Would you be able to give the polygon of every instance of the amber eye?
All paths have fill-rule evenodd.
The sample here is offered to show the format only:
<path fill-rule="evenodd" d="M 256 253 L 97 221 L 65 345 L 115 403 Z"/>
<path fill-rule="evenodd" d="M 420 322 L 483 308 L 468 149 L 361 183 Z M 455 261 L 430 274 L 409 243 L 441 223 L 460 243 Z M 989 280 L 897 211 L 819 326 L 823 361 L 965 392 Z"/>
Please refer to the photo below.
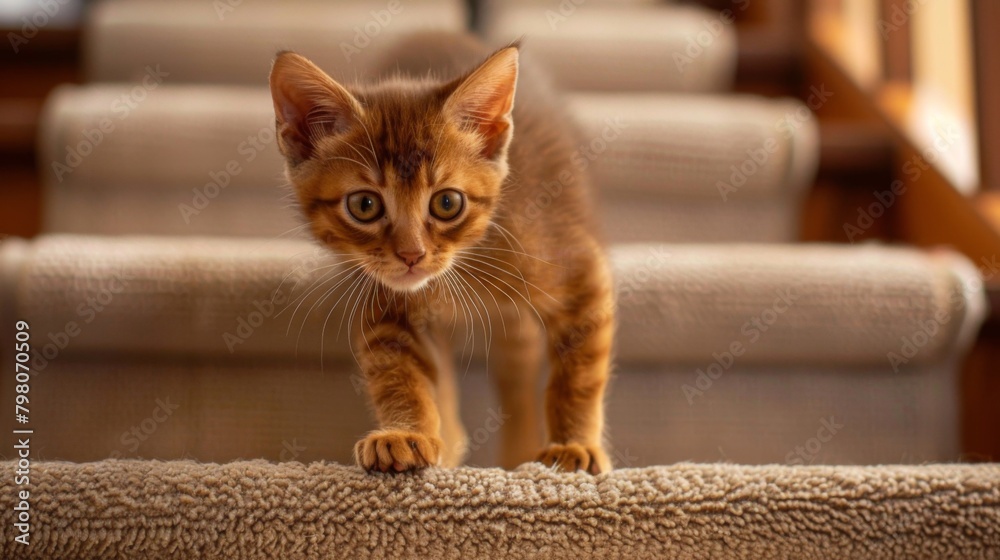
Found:
<path fill-rule="evenodd" d="M 368 191 L 351 194 L 347 200 L 347 206 L 350 213 L 354 218 L 361 222 L 366 223 L 371 222 L 381 217 L 383 213 L 383 203 L 378 194 Z"/>
<path fill-rule="evenodd" d="M 430 204 L 430 211 L 433 216 L 441 220 L 450 220 L 456 217 L 462 211 L 464 204 L 464 198 L 462 194 L 454 190 L 443 190 L 433 195 Z"/>

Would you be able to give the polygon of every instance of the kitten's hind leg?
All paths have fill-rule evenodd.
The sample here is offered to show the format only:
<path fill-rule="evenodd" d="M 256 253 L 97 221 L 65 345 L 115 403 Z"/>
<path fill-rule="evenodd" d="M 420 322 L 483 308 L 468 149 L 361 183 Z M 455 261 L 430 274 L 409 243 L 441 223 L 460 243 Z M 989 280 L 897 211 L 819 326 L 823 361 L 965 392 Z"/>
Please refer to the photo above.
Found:
<path fill-rule="evenodd" d="M 502 420 L 499 463 L 503 468 L 510 469 L 535 459 L 536 452 L 542 441 L 540 392 L 538 382 L 545 342 L 538 321 L 529 309 L 523 309 L 518 317 L 511 308 L 509 314 L 505 313 L 507 335 L 494 337 L 495 349 L 491 355 L 490 373 L 494 378 L 499 398 L 499 408 L 496 415 Z"/>

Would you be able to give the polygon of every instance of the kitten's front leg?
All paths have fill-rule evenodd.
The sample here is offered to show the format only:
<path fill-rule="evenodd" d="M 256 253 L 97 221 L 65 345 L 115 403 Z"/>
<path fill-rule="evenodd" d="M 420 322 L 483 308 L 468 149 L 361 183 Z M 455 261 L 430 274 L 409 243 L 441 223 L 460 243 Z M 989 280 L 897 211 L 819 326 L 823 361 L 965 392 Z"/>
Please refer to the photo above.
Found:
<path fill-rule="evenodd" d="M 434 356 L 431 341 L 425 333 L 416 332 L 402 316 L 386 316 L 377 325 L 364 327 L 355 346 L 380 427 L 356 443 L 354 454 L 357 464 L 366 470 L 391 471 L 399 472 L 415 470 L 440 464 L 443 445 L 440 435 L 440 416 L 434 400 L 435 386 Z"/>
<path fill-rule="evenodd" d="M 611 471 L 611 463 L 602 444 L 604 418 L 603 397 L 609 374 L 614 326 L 614 301 L 610 278 L 602 258 L 586 263 L 587 273 L 573 282 L 567 307 L 549 316 L 547 323 L 549 334 L 551 373 L 546 392 L 545 404 L 549 443 L 538 456 L 539 462 L 567 471 L 581 470 L 595 474 Z"/>

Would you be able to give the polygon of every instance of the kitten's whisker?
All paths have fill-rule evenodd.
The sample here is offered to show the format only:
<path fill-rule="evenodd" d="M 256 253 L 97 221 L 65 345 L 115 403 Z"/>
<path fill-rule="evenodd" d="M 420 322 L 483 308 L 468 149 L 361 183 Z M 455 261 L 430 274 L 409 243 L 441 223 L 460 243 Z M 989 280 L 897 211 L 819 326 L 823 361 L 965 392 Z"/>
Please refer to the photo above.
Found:
<path fill-rule="evenodd" d="M 284 275 L 272 294 L 271 304 L 273 303 L 277 293 L 283 285 L 286 280 L 294 273 L 300 270 L 301 265 L 297 264 L 295 266 L 291 267 L 289 271 Z M 311 251 L 309 250 L 303 250 L 288 258 L 289 264 L 303 255 Z M 319 269 L 315 269 L 307 274 Z M 269 243 L 274 240 L 270 240 Z M 264 246 L 267 246 L 266 242 Z"/>
<path fill-rule="evenodd" d="M 490 289 L 485 286 L 483 278 L 482 280 L 470 270 L 466 269 L 462 264 L 457 262 L 455 263 L 474 279 L 481 284 L 493 300 L 497 308 L 500 315 L 505 339 L 508 338 L 503 310 Z M 518 316 L 519 322 L 521 319 L 518 307 L 519 307 L 513 299 L 494 283 L 488 279 L 484 279 L 487 284 L 488 283 L 499 291 L 510 300 Z"/>
<path fill-rule="evenodd" d="M 344 317 L 348 317 L 348 347 L 353 359 L 360 366 L 360 362 L 357 358 L 353 348 L 353 342 L 351 335 L 353 320 L 347 309 L 351 307 L 351 302 L 355 294 L 361 286 L 365 285 L 368 279 L 365 274 L 361 274 L 350 286 L 349 290 L 346 291 L 334 306 L 333 305 L 328 313 L 327 319 L 324 323 L 324 331 L 321 335 L 322 339 L 325 340 L 325 329 L 329 318 L 333 311 L 339 308 L 339 303 L 345 295 L 348 298 L 338 328 L 338 332 L 337 339 L 340 340 L 340 330 L 343 326 Z M 322 355 L 322 345 L 321 347 L 321 357 Z"/>
<path fill-rule="evenodd" d="M 303 277 L 306 277 L 318 271 L 343 265 L 363 260 L 360 258 L 343 261 L 338 261 L 328 265 L 317 267 L 302 273 Z M 274 303 L 274 299 L 284 284 L 291 275 L 299 271 L 299 267 L 296 267 L 286 273 L 272 294 L 271 303 Z M 292 287 L 293 291 L 303 279 L 298 279 Z M 275 317 L 279 316 L 284 311 L 292 304 L 290 304 L 277 313 Z M 315 285 L 316 280 L 314 280 Z"/>
<path fill-rule="evenodd" d="M 347 161 L 352 162 L 368 170 L 369 172 L 374 173 L 368 165 L 352 158 L 341 156 L 332 156 L 325 159 L 325 161 L 336 160 L 343 160 Z"/>
<path fill-rule="evenodd" d="M 464 302 L 464 298 L 460 298 L 461 294 L 458 290 L 454 281 L 454 271 L 448 269 L 445 273 L 446 279 L 452 287 L 453 294 L 457 304 L 462 306 L 463 312 L 463 317 L 466 321 L 466 326 L 468 329 L 463 346 L 462 353 L 463 357 L 466 353 L 470 338 L 472 338 L 473 346 L 474 351 L 474 326 L 471 312 Z"/>
<path fill-rule="evenodd" d="M 280 239 L 285 236 L 311 226 L 312 224 L 307 222 L 300 225 L 292 228 L 279 235 L 275 237 L 275 240 Z"/>
<path fill-rule="evenodd" d="M 378 290 L 381 286 L 381 280 L 375 279 L 372 285 L 371 291 L 372 293 L 369 297 L 369 301 L 372 302 L 372 322 L 368 323 L 369 331 L 373 333 L 375 332 L 374 328 L 377 322 L 374 315 L 374 301 L 378 296 Z M 364 323 L 361 326 L 361 334 L 370 355 L 373 351 L 367 338 L 364 334 Z M 380 308 L 381 310 L 381 303 Z"/>
<path fill-rule="evenodd" d="M 450 285 L 446 283 L 447 278 L 441 277 L 436 277 L 435 280 L 438 287 L 443 290 L 444 294 L 445 303 L 448 303 L 449 297 L 452 301 L 450 306 L 453 311 L 452 323 L 454 325 L 450 334 L 450 338 L 454 338 L 455 331 L 457 327 L 458 317 L 457 318 L 458 310 L 454 296 L 451 291 Z M 427 300 L 426 295 L 425 297 L 425 303 Z"/>
<path fill-rule="evenodd" d="M 489 358 L 489 354 L 492 338 L 492 322 L 487 320 L 482 313 L 479 312 L 479 308 L 475 303 L 471 296 L 474 295 L 482 303 L 487 319 L 489 316 L 488 309 L 481 297 L 461 275 L 457 274 L 456 276 L 461 283 L 464 284 L 463 290 L 465 290 L 467 295 L 471 294 L 469 297 L 470 302 L 473 306 L 483 325 L 484 336 L 486 336 L 486 349 L 487 359 Z"/>
<path fill-rule="evenodd" d="M 312 304 L 309 309 L 302 318 L 302 322 L 299 329 L 296 342 L 296 354 L 298 346 L 304 327 L 309 315 L 313 309 L 319 307 L 334 293 L 337 288 L 351 278 L 351 275 L 349 275 L 339 281 L 325 292 L 322 297 Z M 336 308 L 336 305 L 331 307 L 331 311 Z M 324 334 L 325 332 L 325 321 L 324 323 Z"/>
<path fill-rule="evenodd" d="M 503 235 L 511 249 L 513 250 L 514 248 L 511 242 L 512 241 L 517 244 L 521 252 L 527 253 L 525 248 L 513 233 L 508 230 L 505 226 L 497 222 L 491 221 L 489 225 L 494 227 Z"/>
<path fill-rule="evenodd" d="M 481 258 L 486 258 L 506 265 L 513 266 L 517 274 L 517 276 L 523 285 L 526 293 L 528 290 L 528 283 L 521 268 L 513 265 L 507 259 L 503 259 L 490 255 L 460 250 L 455 252 L 465 255 L 469 255 Z"/>
<path fill-rule="evenodd" d="M 469 247 L 465 250 L 483 250 L 507 252 L 525 256 L 549 265 L 561 268 L 567 268 L 565 266 L 548 261 L 530 254 L 514 250 L 496 247 L 478 246 Z"/>
<path fill-rule="evenodd" d="M 504 268 L 471 256 L 465 255 L 462 258 L 474 261 L 493 268 L 497 270 L 505 273 L 513 277 L 522 279 L 525 283 L 534 288 L 544 295 L 548 297 L 558 304 L 561 302 L 549 294 L 543 289 L 532 282 L 528 281 Z"/>
<path fill-rule="evenodd" d="M 365 124 L 363 120 L 360 120 L 362 127 L 365 132 L 369 142 L 369 148 L 375 160 L 377 168 L 381 166 L 378 160 L 377 154 L 374 148 L 372 137 L 369 132 L 367 125 Z"/>
<path fill-rule="evenodd" d="M 465 350 L 470 340 L 472 343 L 470 352 L 468 354 L 468 360 L 463 376 L 467 374 L 472 361 L 474 357 L 476 342 L 474 328 L 474 318 L 471 301 L 468 301 L 465 293 L 462 289 L 459 283 L 457 274 L 454 270 L 449 270 L 456 286 L 456 293 L 460 295 L 462 304 L 468 313 L 467 318 L 467 322 L 468 332 L 463 350 L 463 357 L 466 353 Z"/>
<path fill-rule="evenodd" d="M 500 314 L 503 326 L 505 340 L 507 336 L 505 324 L 503 324 L 503 313 L 495 297 L 486 285 L 473 273 L 467 269 L 460 267 L 462 271 L 480 284 L 493 301 Z M 488 307 L 478 291 L 475 290 L 467 280 L 465 281 L 468 287 L 479 300 L 482 305 L 487 318 L 490 322 L 489 329 L 489 340 L 487 344 L 487 358 L 489 354 L 489 349 L 492 343 L 493 329 L 492 330 L 493 322 L 488 311 Z"/>
<path fill-rule="evenodd" d="M 351 298 L 353 297 L 354 292 L 366 277 L 366 274 L 362 273 L 349 284 L 344 293 L 334 304 L 331 310 L 337 308 L 342 300 L 347 296 L 347 303 L 345 307 L 350 305 Z M 344 319 L 346 316 L 346 312 L 342 316 L 338 326 L 337 338 L 339 341 L 343 327 Z M 350 337 L 350 325 L 348 325 L 348 337 Z"/>
<path fill-rule="evenodd" d="M 282 314 L 297 303 L 295 310 L 289 320 L 289 323 L 286 329 L 286 337 L 290 332 L 291 325 L 299 308 L 309 295 L 323 286 L 328 282 L 335 280 L 340 273 L 333 275 L 335 271 L 327 271 L 318 278 L 314 280 L 307 291 L 292 301 L 277 313 L 275 315 L 276 318 Z"/>
<path fill-rule="evenodd" d="M 540 313 L 532 303 L 529 298 L 519 291 L 511 284 L 499 277 L 487 271 L 483 270 L 468 262 L 463 262 L 462 265 L 472 268 L 472 269 L 489 276 L 504 284 L 513 290 L 516 294 L 522 298 L 535 314 L 541 324 L 543 329 L 545 329 L 545 323 Z"/>
<path fill-rule="evenodd" d="M 317 289 L 327 282 L 340 276 L 344 271 L 335 275 L 330 279 L 330 275 L 334 271 L 330 271 L 313 280 L 313 281 L 307 289 L 307 291 L 298 299 L 299 307 L 306 297 L 307 297 Z M 305 274 L 310 274 L 315 271 L 340 265 L 345 263 L 339 262 L 326 267 L 320 267 L 315 269 Z M 292 301 L 274 316 L 277 317 L 283 313 L 296 302 Z M 298 309 L 298 305 L 293 313 L 292 317 L 293 319 Z M 360 265 L 353 265 L 347 269 L 350 270 Z"/>
<path fill-rule="evenodd" d="M 353 144 L 338 136 L 334 136 L 334 138 L 350 148 L 357 154 L 362 161 L 368 163 L 365 155 L 355 146 Z M 374 173 L 369 165 L 366 166 L 370 172 Z"/>
<path fill-rule="evenodd" d="M 305 325 L 313 309 L 320 308 L 327 299 L 332 296 L 341 285 L 348 281 L 359 268 L 355 268 L 352 272 L 338 281 L 323 293 L 323 295 L 314 302 L 303 316 L 297 334 L 295 349 L 297 355 L 298 348 Z M 289 328 L 294 317 L 294 313 L 289 323 Z"/>
<path fill-rule="evenodd" d="M 433 123 L 429 123 L 427 127 L 434 126 L 437 128 L 437 132 L 431 159 L 431 166 L 433 169 L 436 165 L 441 141 L 442 140 L 445 122 L 443 116 L 439 116 Z"/>
<path fill-rule="evenodd" d="M 368 280 L 361 289 L 349 315 L 348 324 L 348 334 L 349 348 L 351 353 L 359 367 L 361 367 L 360 361 L 357 358 L 356 353 L 353 347 L 353 339 L 351 335 L 353 322 L 357 312 L 359 305 L 369 292 L 372 284 L 375 280 L 374 277 L 369 275 Z M 362 322 L 361 331 L 361 336 L 368 346 L 367 338 L 364 335 Z M 361 314 L 364 314 L 362 306 Z"/>

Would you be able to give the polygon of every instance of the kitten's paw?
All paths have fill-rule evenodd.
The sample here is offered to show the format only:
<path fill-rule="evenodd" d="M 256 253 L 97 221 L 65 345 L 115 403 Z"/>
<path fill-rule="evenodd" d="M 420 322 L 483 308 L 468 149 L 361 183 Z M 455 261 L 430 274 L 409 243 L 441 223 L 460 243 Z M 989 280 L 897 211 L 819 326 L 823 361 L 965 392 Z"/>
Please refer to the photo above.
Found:
<path fill-rule="evenodd" d="M 354 451 L 355 462 L 361 467 L 369 471 L 394 472 L 403 472 L 416 470 L 439 464 L 441 451 L 443 444 L 440 438 L 415 432 L 396 430 L 379 430 L 370 433 L 356 444 Z"/>
<path fill-rule="evenodd" d="M 569 443 L 563 444 L 551 443 L 539 454 L 537 461 L 547 466 L 554 467 L 560 470 L 569 472 L 582 470 L 594 475 L 611 471 L 611 463 L 604 450 L 597 446 L 584 445 L 576 443 Z"/>

